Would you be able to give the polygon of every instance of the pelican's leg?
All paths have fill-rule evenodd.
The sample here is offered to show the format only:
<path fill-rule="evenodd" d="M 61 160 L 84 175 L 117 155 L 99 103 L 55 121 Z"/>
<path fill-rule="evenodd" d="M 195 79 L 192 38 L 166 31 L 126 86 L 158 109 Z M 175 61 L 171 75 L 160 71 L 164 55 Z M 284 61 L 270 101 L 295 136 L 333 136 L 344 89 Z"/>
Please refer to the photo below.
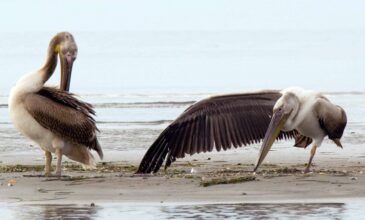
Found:
<path fill-rule="evenodd" d="M 307 166 L 304 172 L 304 173 L 308 173 L 310 171 L 310 167 L 314 156 L 316 152 L 317 146 L 318 145 L 314 144 L 313 143 L 311 151 L 311 155 Z"/>
<path fill-rule="evenodd" d="M 50 176 L 51 168 L 52 156 L 50 152 L 49 151 L 45 151 L 45 175 L 46 177 Z"/>
<path fill-rule="evenodd" d="M 56 176 L 61 176 L 62 164 L 62 153 L 61 149 L 56 149 L 55 154 L 56 152 L 57 159 L 56 172 Z"/>

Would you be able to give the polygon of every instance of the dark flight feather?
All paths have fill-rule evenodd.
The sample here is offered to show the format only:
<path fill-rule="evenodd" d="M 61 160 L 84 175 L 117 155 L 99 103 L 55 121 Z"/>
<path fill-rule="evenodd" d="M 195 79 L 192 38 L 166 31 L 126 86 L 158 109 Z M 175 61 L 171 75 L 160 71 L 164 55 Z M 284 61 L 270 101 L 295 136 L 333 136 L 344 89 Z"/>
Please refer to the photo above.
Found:
<path fill-rule="evenodd" d="M 282 96 L 278 91 L 262 91 L 264 92 L 237 94 L 233 94 L 213 97 L 199 101 L 188 108 L 173 122 L 164 130 L 148 150 L 142 160 L 137 173 L 149 173 L 158 171 L 166 158 L 165 169 L 178 158 L 183 158 L 187 154 L 194 154 L 204 152 L 210 152 L 215 148 L 217 151 L 230 149 L 234 147 L 244 146 L 262 141 L 264 137 L 271 119 L 274 103 Z M 296 131 L 290 132 L 281 132 L 277 139 L 295 138 Z"/>

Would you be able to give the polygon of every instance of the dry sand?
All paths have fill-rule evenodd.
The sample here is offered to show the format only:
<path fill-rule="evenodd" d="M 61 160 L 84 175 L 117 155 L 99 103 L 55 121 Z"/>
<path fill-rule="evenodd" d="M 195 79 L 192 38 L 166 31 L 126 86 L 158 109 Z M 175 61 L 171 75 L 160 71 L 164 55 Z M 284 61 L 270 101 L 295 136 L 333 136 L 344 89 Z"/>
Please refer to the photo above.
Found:
<path fill-rule="evenodd" d="M 99 165 L 97 170 L 89 171 L 82 171 L 78 165 L 66 162 L 63 174 L 69 176 L 61 178 L 27 177 L 27 175 L 42 174 L 42 161 L 30 160 L 41 155 L 1 155 L 0 192 L 0 202 L 10 202 L 22 204 L 64 204 L 77 203 L 81 204 L 110 202 L 127 203 L 133 202 L 142 203 L 223 203 L 242 202 L 246 203 L 299 202 L 342 202 L 349 199 L 363 199 L 365 195 L 365 176 L 364 155 L 353 152 L 360 147 L 356 145 L 343 150 L 332 148 L 333 152 L 320 151 L 315 158 L 315 165 L 311 174 L 303 174 L 305 163 L 308 158 L 309 148 L 305 152 L 301 149 L 286 150 L 285 155 L 279 150 L 271 152 L 268 159 L 255 176 L 251 172 L 257 153 L 257 149 L 249 151 L 230 151 L 226 153 L 218 153 L 202 154 L 180 160 L 172 165 L 166 172 L 162 171 L 155 175 L 133 175 L 143 152 L 112 152 L 107 161 Z M 224 182 L 238 182 L 239 183 L 218 184 L 205 187 L 201 184 Z M 19 163 L 27 166 L 11 166 Z M 118 158 L 128 158 L 128 161 L 123 161 Z M 18 158 L 12 161 L 8 158 Z M 194 172 L 190 173 L 193 167 Z"/>

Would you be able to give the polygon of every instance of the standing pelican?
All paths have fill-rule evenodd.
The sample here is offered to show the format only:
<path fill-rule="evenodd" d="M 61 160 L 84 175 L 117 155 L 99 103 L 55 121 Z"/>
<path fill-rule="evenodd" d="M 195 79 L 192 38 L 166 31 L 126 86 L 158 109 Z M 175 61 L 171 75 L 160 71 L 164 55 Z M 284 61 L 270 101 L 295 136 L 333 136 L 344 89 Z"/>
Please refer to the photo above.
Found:
<path fill-rule="evenodd" d="M 71 77 L 72 67 L 73 63 L 77 56 L 77 45 L 72 35 L 67 32 L 61 32 L 52 38 L 49 45 L 46 61 L 43 67 L 36 71 L 26 75 L 21 78 L 12 89 L 9 98 L 9 108 L 11 120 L 18 131 L 38 144 L 45 153 L 45 176 L 49 176 L 51 171 L 52 152 L 56 154 L 57 158 L 56 175 L 61 176 L 61 169 L 62 155 L 66 155 L 70 159 L 77 161 L 87 166 L 94 166 L 94 158 L 89 150 L 92 149 L 96 151 L 100 158 L 104 157 L 96 136 L 97 127 L 93 118 L 94 112 L 91 105 L 78 100 L 72 94 L 68 93 Z M 58 55 L 61 66 L 61 76 L 60 89 L 52 88 L 44 86 L 45 82 L 51 77 L 56 67 Z"/>
<path fill-rule="evenodd" d="M 272 116 L 274 106 L 279 106 L 279 103 L 291 103 L 285 109 L 294 106 L 290 116 L 285 116 L 288 122 L 294 121 L 293 125 L 284 130 L 276 129 L 274 134 L 270 139 L 266 138 L 265 141 L 269 140 L 273 142 L 276 139 L 295 138 L 295 147 L 305 147 L 312 142 L 313 137 L 317 147 L 327 134 L 338 143 L 346 123 L 346 116 L 342 109 L 333 105 L 325 98 L 318 94 L 298 89 L 288 89 L 280 91 L 264 91 L 252 93 L 232 94 L 228 95 L 216 96 L 202 100 L 194 104 L 187 109 L 173 122 L 162 132 L 146 153 L 139 166 L 138 173 L 149 173 L 158 171 L 166 158 L 165 169 L 178 158 L 183 158 L 187 154 L 191 155 L 196 153 L 213 151 L 214 147 L 217 151 L 225 150 L 235 147 L 244 146 L 262 141 L 269 126 Z M 314 109 L 318 110 L 318 114 L 317 118 L 312 114 L 310 109 Z M 300 98 L 286 98 L 291 96 Z M 275 113 L 273 120 L 277 117 Z M 334 128 L 335 124 L 339 126 Z M 335 133 L 331 133 L 335 129 Z"/>

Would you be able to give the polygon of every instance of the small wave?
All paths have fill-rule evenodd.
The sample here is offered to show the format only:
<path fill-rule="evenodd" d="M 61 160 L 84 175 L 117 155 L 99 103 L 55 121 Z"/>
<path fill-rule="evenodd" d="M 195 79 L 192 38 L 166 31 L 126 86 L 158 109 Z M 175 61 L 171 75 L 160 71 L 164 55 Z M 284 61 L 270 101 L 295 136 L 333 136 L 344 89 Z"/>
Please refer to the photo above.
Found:
<path fill-rule="evenodd" d="M 350 91 L 348 92 L 324 92 L 324 94 L 333 95 L 365 95 L 365 92 L 359 91 Z"/>
<path fill-rule="evenodd" d="M 110 121 L 112 122 L 106 121 L 99 121 L 95 122 L 98 124 L 105 125 L 156 125 L 169 124 L 173 122 L 173 120 L 158 120 L 154 121 Z M 0 125 L 10 125 L 13 123 L 9 122 L 0 122 Z"/>
<path fill-rule="evenodd" d="M 151 108 L 149 107 L 158 108 L 178 107 L 184 107 L 188 105 L 191 105 L 195 103 L 195 101 L 184 101 L 178 102 L 172 101 L 162 102 L 164 101 L 159 101 L 157 102 L 141 102 L 121 103 L 96 103 L 92 105 L 96 108 Z"/>
<path fill-rule="evenodd" d="M 180 101 L 182 102 L 176 101 L 169 101 L 165 102 L 163 101 L 160 101 L 156 102 L 140 102 L 120 103 L 92 103 L 95 109 L 96 108 L 152 108 L 170 108 L 174 107 L 176 108 L 181 107 L 185 107 L 189 105 L 191 105 L 195 103 L 195 101 Z M 0 108 L 8 108 L 8 104 L 0 104 Z"/>
<path fill-rule="evenodd" d="M 157 120 L 155 121 L 118 121 L 120 122 L 116 121 L 109 122 L 107 121 L 97 121 L 97 124 L 106 124 L 123 125 L 159 125 L 164 124 L 171 123 L 174 121 L 172 120 Z"/>

